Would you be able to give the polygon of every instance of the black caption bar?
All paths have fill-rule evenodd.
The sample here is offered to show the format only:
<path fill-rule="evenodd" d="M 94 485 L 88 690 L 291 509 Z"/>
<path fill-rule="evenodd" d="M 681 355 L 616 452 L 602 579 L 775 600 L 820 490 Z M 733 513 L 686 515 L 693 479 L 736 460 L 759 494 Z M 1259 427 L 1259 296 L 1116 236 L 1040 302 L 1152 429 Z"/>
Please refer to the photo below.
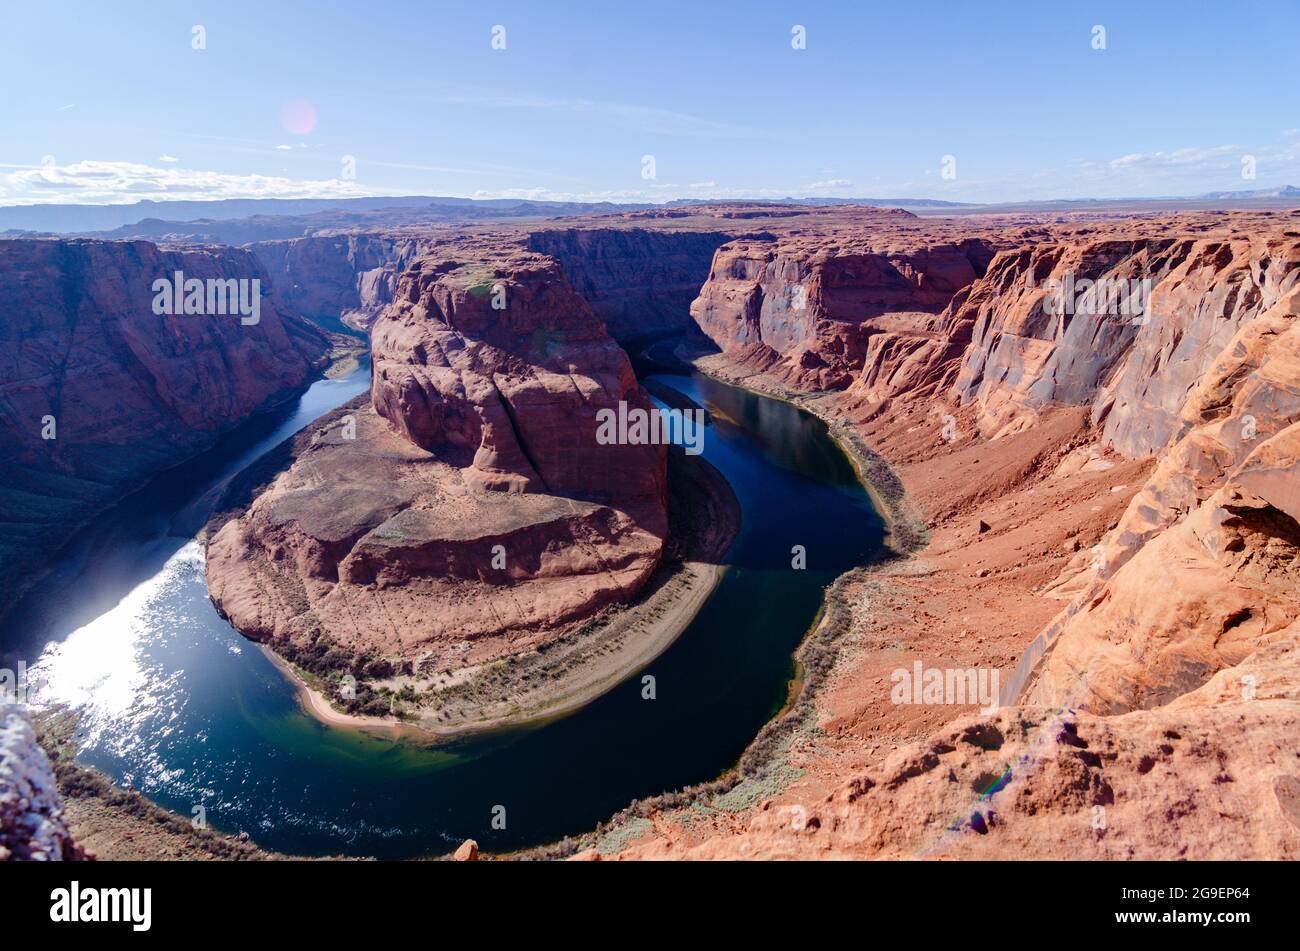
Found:
<path fill-rule="evenodd" d="M 867 929 L 924 910 L 1008 927 L 1058 926 L 1067 918 L 1076 933 L 1124 930 L 1180 934 L 1191 928 L 1231 937 L 1259 925 L 1276 927 L 1292 913 L 1292 867 L 1286 863 L 943 863 L 701 864 L 446 862 L 105 863 L 0 865 L 6 934 L 107 932 L 127 941 L 205 936 L 316 937 L 337 941 L 349 935 L 372 941 L 410 927 L 436 941 L 467 927 L 485 937 L 519 929 L 535 935 L 551 931 L 558 921 L 581 922 L 583 932 L 603 921 L 616 928 L 688 912 L 727 934 L 755 927 L 771 914 L 832 926 L 837 919 Z"/>

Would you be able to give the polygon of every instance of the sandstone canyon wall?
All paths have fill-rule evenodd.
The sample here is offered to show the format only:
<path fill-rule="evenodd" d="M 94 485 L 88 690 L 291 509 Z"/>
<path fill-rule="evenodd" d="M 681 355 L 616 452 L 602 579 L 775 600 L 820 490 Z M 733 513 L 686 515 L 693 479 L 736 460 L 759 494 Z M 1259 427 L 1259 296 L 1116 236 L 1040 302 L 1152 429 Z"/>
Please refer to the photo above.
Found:
<path fill-rule="evenodd" d="M 142 241 L 0 240 L 0 435 L 6 450 L 0 468 L 0 573 L 5 577 L 0 612 L 9 607 L 81 524 L 152 475 L 212 445 L 219 434 L 299 391 L 325 361 L 330 348 L 326 336 L 267 293 L 262 296 L 258 323 L 246 325 L 238 315 L 155 315 L 153 281 L 182 272 L 186 278 L 264 280 L 266 276 L 251 253 L 230 248 L 172 251 Z"/>
<path fill-rule="evenodd" d="M 882 212 L 854 223 L 852 232 L 735 240 L 717 251 L 706 283 L 691 306 L 691 315 L 704 334 L 735 362 L 767 373 L 797 389 L 807 391 L 844 389 L 862 372 L 873 335 L 899 327 L 913 329 L 944 309 L 956 295 L 983 275 L 995 251 L 992 242 L 978 237 L 954 240 L 951 235 L 928 236 L 901 230 L 912 216 Z"/>
<path fill-rule="evenodd" d="M 1031 249 L 1001 254 L 991 268 L 997 293 L 983 296 L 978 289 L 952 319 L 955 325 L 969 321 L 971 338 L 954 391 L 960 402 L 978 404 L 981 429 L 993 435 L 1010 425 L 1032 425 L 1036 408 L 1056 404 L 1090 406 L 1094 420 L 1103 426 L 1102 441 L 1130 458 L 1149 456 L 1164 447 L 1179 430 L 1179 414 L 1189 392 L 1239 328 L 1262 314 L 1296 284 L 1300 241 L 1280 236 L 1260 238 L 1228 234 L 1207 238 L 1180 236 L 1086 239 L 1080 243 L 1039 243 Z M 1075 283 L 1149 281 L 1150 293 L 1143 314 L 1125 315 L 1103 305 L 1092 291 L 1079 294 L 1074 313 L 1051 312 L 1049 282 L 1065 280 L 1069 273 Z"/>
<path fill-rule="evenodd" d="M 339 320 L 356 330 L 367 330 L 393 298 L 399 276 L 412 261 L 447 239 L 428 234 L 408 234 L 397 231 L 389 232 L 312 236 L 252 243 L 247 247 L 260 261 L 277 290 L 292 307 L 311 318 L 327 321 Z"/>
<path fill-rule="evenodd" d="M 576 291 L 586 299 L 617 341 L 629 346 L 635 342 L 688 332 L 693 326 L 688 309 L 707 278 L 715 250 L 733 236 L 728 232 L 717 230 L 665 231 L 642 228 L 587 227 L 537 229 L 528 236 L 528 248 L 558 260 Z"/>
<path fill-rule="evenodd" d="M 628 344 L 690 330 L 689 306 L 707 277 L 714 250 L 735 235 L 731 231 L 701 230 L 671 231 L 593 223 L 567 227 L 560 223 L 535 229 L 489 233 L 491 240 L 519 245 L 559 262 L 575 291 L 586 300 L 616 340 Z M 457 239 L 455 233 L 393 231 L 313 236 L 253 243 L 247 246 L 259 259 L 282 295 L 294 307 L 312 318 L 327 320 L 338 318 L 355 329 L 367 331 L 394 296 L 399 277 L 417 258 Z"/>
<path fill-rule="evenodd" d="M 940 305 L 876 326 L 858 351 L 841 346 L 841 327 L 787 319 L 788 307 L 770 307 L 808 279 L 808 269 L 785 262 L 791 238 L 768 249 L 725 245 L 693 313 L 751 385 L 794 394 L 835 384 L 841 392 L 815 402 L 822 412 L 873 438 L 903 467 L 905 484 L 942 520 L 911 576 L 878 571 L 868 585 L 836 691 L 821 699 L 818 720 L 828 730 L 846 730 L 842 703 L 866 704 L 890 725 L 853 727 L 879 739 L 867 751 L 847 738 L 808 741 L 804 778 L 735 821 L 714 823 L 703 833 L 667 810 L 625 857 L 750 858 L 881 857 L 1295 858 L 1300 855 L 1300 280 L 1300 213 L 1213 214 L 1013 226 L 990 238 L 996 250 L 983 272 Z M 940 603 L 962 618 L 986 616 L 990 626 L 963 633 L 991 643 L 1020 611 L 1052 618 L 1027 645 L 996 713 L 967 715 L 899 744 L 898 712 L 883 698 L 899 646 L 948 621 Z M 1107 313 L 1090 290 L 1069 314 L 1047 304 L 1049 280 L 1148 280 L 1151 292 L 1142 314 Z M 967 483 L 995 470 L 1007 473 L 990 495 Z M 866 665 L 874 628 L 880 628 L 880 668 Z M 808 310 L 825 313 L 821 290 L 809 282 Z M 929 650 L 962 657 L 972 645 L 954 643 Z M 1139 475 L 1136 486 L 1105 478 L 1109 471 Z M 833 377 L 824 373 L 827 349 L 842 361 Z M 888 621 L 895 600 L 912 606 L 897 622 Z M 815 374 L 792 369 L 811 350 Z M 941 436 L 939 412 L 961 427 Z M 990 563 L 1004 532 L 1009 553 Z M 1030 549 L 1052 569 L 1036 571 Z M 1074 505 L 1069 491 L 1090 493 Z"/>

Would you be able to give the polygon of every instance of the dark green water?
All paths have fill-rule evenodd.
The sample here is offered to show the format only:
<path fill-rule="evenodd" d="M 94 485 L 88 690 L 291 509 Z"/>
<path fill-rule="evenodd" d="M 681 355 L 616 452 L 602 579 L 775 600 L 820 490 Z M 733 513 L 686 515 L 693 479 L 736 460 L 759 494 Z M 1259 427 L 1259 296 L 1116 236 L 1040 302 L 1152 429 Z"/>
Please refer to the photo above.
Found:
<path fill-rule="evenodd" d="M 203 458 L 166 474 L 99 520 L 0 630 L 0 647 L 7 661 L 39 659 L 40 700 L 74 705 L 82 711 L 82 759 L 185 816 L 201 805 L 211 826 L 247 833 L 267 848 L 300 854 L 345 854 L 405 857 L 441 852 L 472 836 L 487 850 L 509 850 L 584 832 L 634 800 L 713 778 L 728 768 L 783 703 L 794 671 L 792 654 L 818 611 L 825 586 L 842 571 L 880 556 L 884 527 L 848 463 L 818 420 L 794 408 L 695 376 L 655 376 L 711 411 L 703 455 L 729 479 L 743 508 L 743 527 L 726 559 L 731 568 L 683 636 L 644 672 L 656 677 L 657 699 L 642 700 L 640 674 L 582 710 L 542 727 L 477 737 L 431 749 L 324 726 L 300 711 L 292 688 L 264 656 L 219 618 L 206 596 L 200 547 L 192 540 L 224 482 L 288 435 L 367 387 L 368 366 L 346 380 L 317 382 L 298 404 L 250 425 Z M 791 568 L 794 545 L 806 548 L 807 569 Z M 505 807 L 506 829 L 491 827 L 496 806 Z"/>

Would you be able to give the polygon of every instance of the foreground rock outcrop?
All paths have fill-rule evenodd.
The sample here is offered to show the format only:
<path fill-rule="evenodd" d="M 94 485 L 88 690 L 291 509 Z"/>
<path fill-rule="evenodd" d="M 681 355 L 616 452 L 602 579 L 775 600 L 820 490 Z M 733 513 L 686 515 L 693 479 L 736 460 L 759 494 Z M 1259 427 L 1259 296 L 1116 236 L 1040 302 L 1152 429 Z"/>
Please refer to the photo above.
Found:
<path fill-rule="evenodd" d="M 1127 859 L 1159 857 L 1197 860 L 1300 857 L 1300 766 L 1294 752 L 1300 724 L 1300 650 L 1293 643 L 1251 657 L 1239 674 L 1258 673 L 1261 687 L 1254 694 L 1244 694 L 1236 676 L 1217 678 L 1168 706 L 1109 718 L 1040 706 L 1013 707 L 989 717 L 961 717 L 925 741 L 903 749 L 820 800 L 760 806 L 741 837 L 710 839 L 683 849 L 650 840 L 624 857 L 799 859 L 828 858 Z"/>
<path fill-rule="evenodd" d="M 64 806 L 51 765 L 38 743 L 30 715 L 21 706 L 0 702 L 0 861 L 49 861 L 81 859 L 85 857 L 69 832 L 64 817 Z"/>
<path fill-rule="evenodd" d="M 11 606 L 80 525 L 150 476 L 212 445 L 221 433 L 300 391 L 327 359 L 331 344 L 325 335 L 269 294 L 262 294 L 255 324 L 236 314 L 156 314 L 154 282 L 182 273 L 186 279 L 261 282 L 267 277 L 251 254 L 231 248 L 172 251 L 144 242 L 73 240 L 0 240 L 0 437 L 6 449 L 0 464 L 0 571 L 6 579 L 0 598 L 0 613 Z"/>
<path fill-rule="evenodd" d="M 292 654 L 327 644 L 349 653 L 442 669 L 516 652 L 558 636 L 567 626 L 637 594 L 658 566 L 667 533 L 666 446 L 601 444 L 596 437 L 598 411 L 649 407 L 626 356 L 553 260 L 506 245 L 467 242 L 416 261 L 400 281 L 396 299 L 374 325 L 372 394 L 318 430 L 309 446 L 240 517 L 228 521 L 209 543 L 207 570 L 212 599 L 242 632 Z"/>

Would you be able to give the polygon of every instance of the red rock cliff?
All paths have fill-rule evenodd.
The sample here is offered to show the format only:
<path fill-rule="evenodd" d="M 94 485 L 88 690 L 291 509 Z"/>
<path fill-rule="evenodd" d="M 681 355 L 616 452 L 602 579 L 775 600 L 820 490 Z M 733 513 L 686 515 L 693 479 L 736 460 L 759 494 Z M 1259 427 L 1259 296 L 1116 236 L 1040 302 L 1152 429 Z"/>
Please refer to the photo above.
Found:
<path fill-rule="evenodd" d="M 528 236 L 528 249 L 553 257 L 560 263 L 576 291 L 584 296 L 618 342 L 627 343 L 684 332 L 692 326 L 688 309 L 707 278 L 715 250 L 732 236 L 722 231 L 666 231 L 637 228 L 588 227 L 538 230 Z"/>
<path fill-rule="evenodd" d="M 718 249 L 708 280 L 691 306 L 692 318 L 718 347 L 744 365 L 767 372 L 791 386 L 806 390 L 843 389 L 862 371 L 873 335 L 903 326 L 910 327 L 943 310 L 956 294 L 980 278 L 993 254 L 992 245 L 980 238 L 954 240 L 951 235 L 930 237 L 898 231 L 901 214 L 879 213 L 875 220 L 866 219 L 850 234 L 788 236 L 771 240 L 737 240 Z"/>
<path fill-rule="evenodd" d="M 247 247 L 261 261 L 276 289 L 294 308 L 311 317 L 327 321 L 338 319 L 355 329 L 366 330 L 392 300 L 399 276 L 414 259 L 446 240 L 430 235 L 414 235 L 396 231 L 342 235 L 316 236 L 258 242 Z"/>
<path fill-rule="evenodd" d="M 1189 215 L 1012 227 L 994 238 L 1003 251 L 939 313 L 909 317 L 869 337 L 860 375 L 843 394 L 813 402 L 897 460 L 909 493 L 933 515 L 931 542 L 907 578 L 883 569 L 837 604 L 854 646 L 816 707 L 822 732 L 789 761 L 807 771 L 803 779 L 754 808 L 742 833 L 731 818 L 701 833 L 697 810 L 683 820 L 667 808 L 625 857 L 1294 858 L 1300 855 L 1300 701 L 1300 215 L 1286 212 Z M 904 656 L 948 669 L 1003 668 L 1003 710 L 979 715 L 958 704 L 900 708 L 889 696 L 890 671 Z M 1141 314 L 1111 313 L 1085 288 L 1068 313 L 1046 305 L 1050 280 L 1148 280 L 1151 293 Z M 938 410 L 961 427 L 941 436 Z"/>
<path fill-rule="evenodd" d="M 272 294 L 262 294 L 258 323 L 248 326 L 236 315 L 155 315 L 153 281 L 182 272 L 186 278 L 265 280 L 265 274 L 249 252 L 226 248 L 169 252 L 146 242 L 0 240 L 0 432 L 6 452 L 0 466 L 0 571 L 6 578 L 0 610 L 10 605 L 31 578 L 86 520 L 153 474 L 211 445 L 217 435 L 300 390 L 329 353 L 329 343 L 320 331 L 285 308 Z"/>
<path fill-rule="evenodd" d="M 969 332 L 970 339 L 953 392 L 961 402 L 978 404 L 981 428 L 988 433 L 1032 424 L 1038 408 L 1055 404 L 1091 406 L 1094 420 L 1103 425 L 1105 442 L 1132 459 L 1160 450 L 1179 429 L 1179 414 L 1188 393 L 1241 326 L 1261 315 L 1295 285 L 1300 272 L 1300 241 L 1279 236 L 1275 238 L 1162 236 L 1154 225 L 1155 237 L 1101 237 L 1074 243 L 1040 243 L 1029 249 L 1001 253 L 953 316 L 954 332 Z M 1134 315 L 1100 301 L 1094 290 L 1083 290 L 1085 281 L 1127 287 L 1144 280 L 1150 290 L 1142 313 Z M 1066 313 L 1061 313 L 1051 281 L 1066 286 L 1080 288 Z"/>

